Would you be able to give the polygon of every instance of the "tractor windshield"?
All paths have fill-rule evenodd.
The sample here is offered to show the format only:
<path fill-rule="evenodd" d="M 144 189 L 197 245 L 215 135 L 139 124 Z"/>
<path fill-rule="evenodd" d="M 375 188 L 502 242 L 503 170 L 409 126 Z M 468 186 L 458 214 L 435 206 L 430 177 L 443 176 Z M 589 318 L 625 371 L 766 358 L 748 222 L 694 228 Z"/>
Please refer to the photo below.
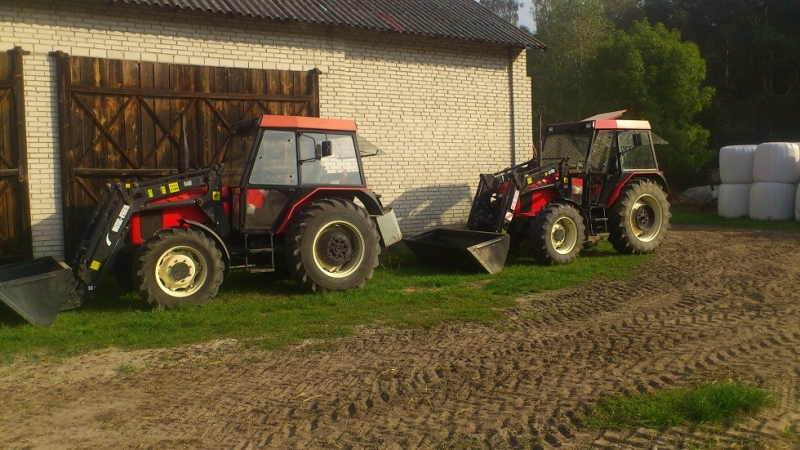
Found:
<path fill-rule="evenodd" d="M 551 134 L 547 136 L 542 153 L 542 161 L 545 162 L 564 159 L 568 160 L 570 167 L 582 166 L 586 160 L 591 140 L 591 131 L 574 133 Z"/>
<path fill-rule="evenodd" d="M 254 143 L 258 131 L 257 127 L 252 130 L 234 135 L 231 139 L 229 143 L 222 161 L 225 166 L 222 176 L 222 180 L 223 186 L 230 187 L 240 186 L 242 178 L 246 168 L 248 159 Z"/>
<path fill-rule="evenodd" d="M 341 185 L 360 186 L 364 185 L 357 157 L 356 147 L 354 143 L 354 135 L 348 134 L 313 132 L 305 132 L 300 135 L 298 142 L 301 161 L 301 179 L 303 185 L 328 185 L 332 184 Z M 315 159 L 315 147 L 324 142 L 328 142 L 330 146 L 330 154 L 325 155 L 320 159 Z"/>

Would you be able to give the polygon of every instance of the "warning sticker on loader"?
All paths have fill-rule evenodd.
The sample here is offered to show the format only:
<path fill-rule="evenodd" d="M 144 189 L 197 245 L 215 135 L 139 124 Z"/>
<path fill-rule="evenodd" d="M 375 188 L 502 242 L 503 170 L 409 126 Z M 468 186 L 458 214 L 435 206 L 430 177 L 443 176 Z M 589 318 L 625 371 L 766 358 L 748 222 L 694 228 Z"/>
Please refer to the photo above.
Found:
<path fill-rule="evenodd" d="M 117 233 L 120 229 L 123 223 L 126 216 L 130 209 L 130 205 L 124 205 L 121 210 L 111 230 L 112 232 Z"/>
<path fill-rule="evenodd" d="M 171 182 L 173 183 L 169 183 L 168 188 L 169 186 L 169 192 L 171 193 L 175 193 L 179 191 L 180 189 L 180 187 L 178 183 L 176 182 Z"/>
<path fill-rule="evenodd" d="M 212 191 L 212 200 L 215 201 L 220 201 L 221 199 L 221 192 L 219 191 Z"/>
<path fill-rule="evenodd" d="M 99 261 L 95 260 L 93 260 L 90 265 L 89 267 L 90 269 L 95 271 L 99 271 L 101 264 Z"/>

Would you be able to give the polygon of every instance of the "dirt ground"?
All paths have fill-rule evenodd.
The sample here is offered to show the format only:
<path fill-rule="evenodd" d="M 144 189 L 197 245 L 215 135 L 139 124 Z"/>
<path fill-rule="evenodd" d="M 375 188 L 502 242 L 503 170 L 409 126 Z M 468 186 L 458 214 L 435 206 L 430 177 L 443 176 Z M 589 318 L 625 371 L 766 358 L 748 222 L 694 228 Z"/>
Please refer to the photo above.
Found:
<path fill-rule="evenodd" d="M 271 448 L 354 449 L 458 448 L 663 449 L 704 448 L 795 449 L 800 441 L 800 235 L 779 232 L 673 227 L 667 242 L 633 282 L 596 282 L 586 286 L 521 298 L 505 320 L 492 326 L 450 323 L 431 330 L 362 329 L 353 337 L 334 341 L 321 350 L 319 343 L 308 343 L 282 351 L 244 350 L 233 340 L 172 349 L 126 352 L 112 349 L 58 362 L 19 362 L 0 368 L 0 448 L 66 448 L 241 449 Z M 576 416 L 606 396 L 634 390 L 646 391 L 726 378 L 755 383 L 778 395 L 779 405 L 733 428 L 679 427 L 666 430 L 638 429 L 616 432 L 579 428 Z"/>

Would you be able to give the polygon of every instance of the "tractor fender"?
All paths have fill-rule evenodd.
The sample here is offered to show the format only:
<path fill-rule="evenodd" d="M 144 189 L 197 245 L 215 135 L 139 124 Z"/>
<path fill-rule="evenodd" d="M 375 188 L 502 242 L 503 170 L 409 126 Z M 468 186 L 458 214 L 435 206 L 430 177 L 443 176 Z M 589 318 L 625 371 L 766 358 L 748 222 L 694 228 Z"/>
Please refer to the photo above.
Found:
<path fill-rule="evenodd" d="M 647 179 L 652 181 L 661 186 L 665 193 L 669 194 L 669 188 L 665 178 L 662 172 L 631 172 L 619 183 L 611 195 L 608 202 L 609 208 L 615 204 L 622 189 L 634 179 Z"/>
<path fill-rule="evenodd" d="M 560 204 L 569 205 L 574 207 L 578 210 L 585 220 L 586 220 L 588 216 L 583 206 L 579 203 L 569 198 L 559 197 L 552 200 L 549 204 Z"/>
<path fill-rule="evenodd" d="M 199 229 L 216 243 L 222 252 L 225 265 L 224 276 L 227 277 L 231 266 L 231 257 L 228 249 L 222 238 L 212 229 L 206 225 L 195 221 L 183 219 L 179 219 L 179 223 L 186 226 Z"/>
<path fill-rule="evenodd" d="M 307 206 L 316 201 L 328 198 L 339 198 L 350 201 L 354 198 L 359 198 L 370 216 L 379 216 L 384 214 L 382 205 L 380 201 L 370 189 L 364 187 L 342 188 L 316 188 L 301 198 L 292 205 L 274 234 L 282 234 L 287 232 L 295 217 Z"/>

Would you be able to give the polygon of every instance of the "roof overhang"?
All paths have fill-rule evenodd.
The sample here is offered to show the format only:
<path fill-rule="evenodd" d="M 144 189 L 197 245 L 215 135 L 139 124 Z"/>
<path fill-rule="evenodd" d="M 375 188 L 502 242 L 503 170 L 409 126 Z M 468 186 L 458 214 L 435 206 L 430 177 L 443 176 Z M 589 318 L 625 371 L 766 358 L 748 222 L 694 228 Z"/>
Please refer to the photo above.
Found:
<path fill-rule="evenodd" d="M 542 50 L 546 47 L 529 33 L 507 22 L 474 0 L 252 0 L 105 0 L 111 3 L 121 3 L 242 16 L 276 21 L 293 22 L 367 29 L 392 33 L 405 34 L 437 38 L 447 38 L 507 46 L 521 49 L 536 48 Z"/>

